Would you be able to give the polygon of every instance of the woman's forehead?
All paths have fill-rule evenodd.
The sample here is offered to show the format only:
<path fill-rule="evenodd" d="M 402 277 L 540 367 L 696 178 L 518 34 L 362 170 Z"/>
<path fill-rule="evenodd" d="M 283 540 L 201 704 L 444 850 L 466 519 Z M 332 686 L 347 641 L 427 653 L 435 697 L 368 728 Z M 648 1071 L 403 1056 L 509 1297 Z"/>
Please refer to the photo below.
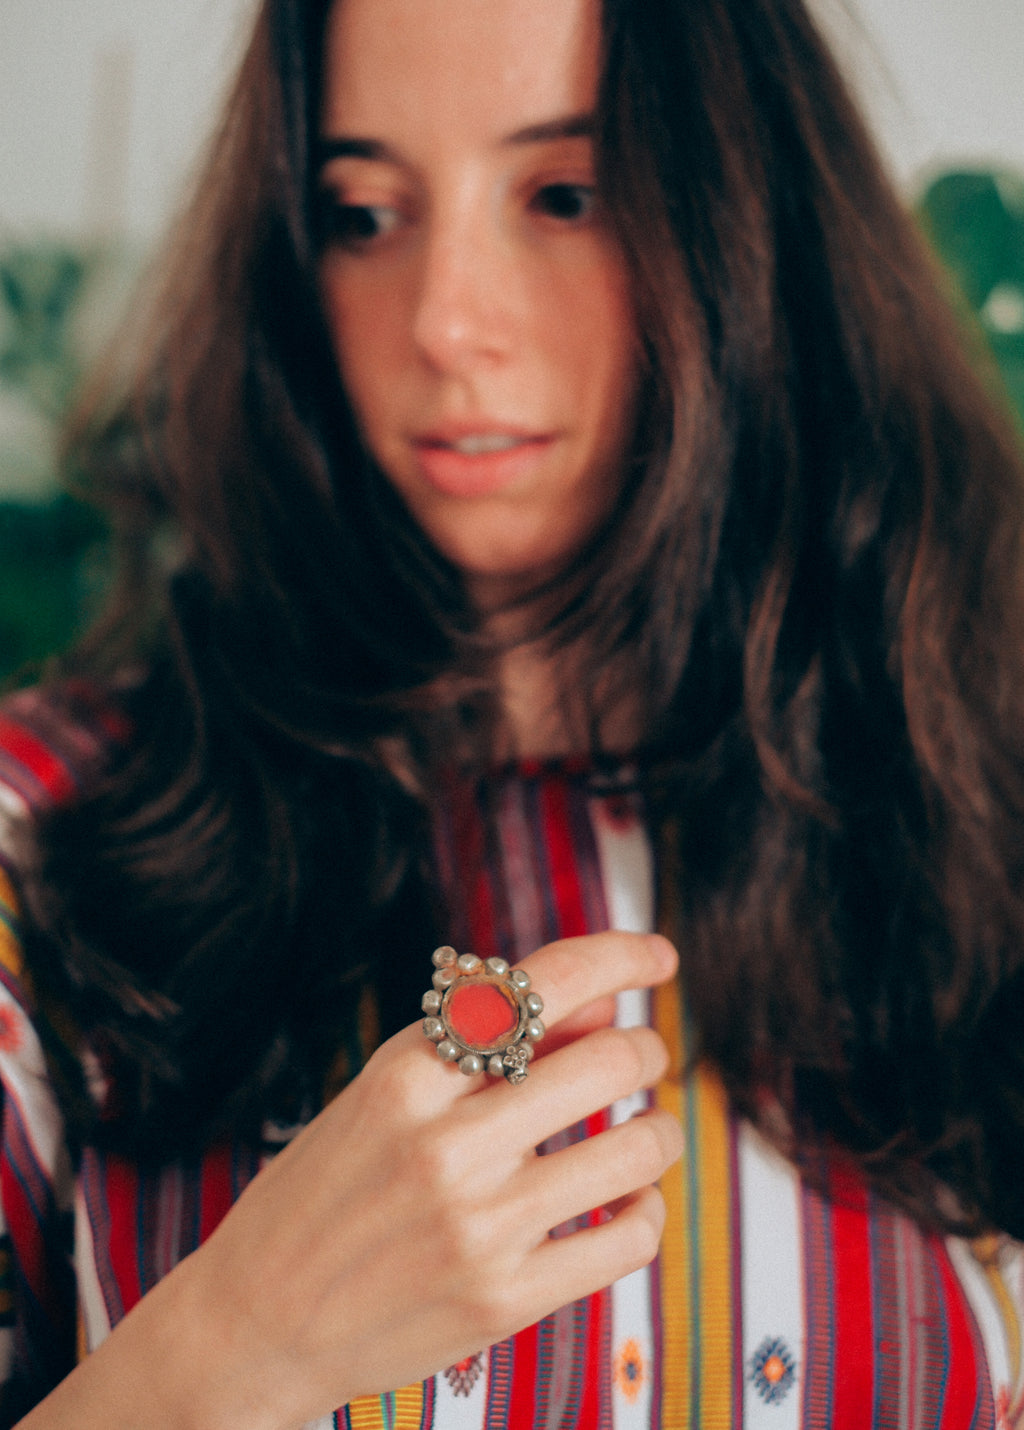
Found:
<path fill-rule="evenodd" d="M 600 50 L 599 0 L 336 0 L 330 11 L 325 36 L 321 127 L 325 133 L 376 133 L 382 124 L 396 127 L 492 130 L 494 138 L 565 115 L 589 112 L 595 101 Z"/>

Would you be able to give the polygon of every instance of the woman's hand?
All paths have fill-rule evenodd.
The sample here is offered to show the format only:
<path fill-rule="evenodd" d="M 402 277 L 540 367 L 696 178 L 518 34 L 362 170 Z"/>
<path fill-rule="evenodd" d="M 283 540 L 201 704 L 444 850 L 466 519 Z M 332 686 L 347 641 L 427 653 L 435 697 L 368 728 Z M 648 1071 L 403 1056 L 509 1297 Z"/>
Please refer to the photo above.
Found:
<path fill-rule="evenodd" d="M 661 984 L 675 971 L 671 945 L 657 936 L 609 933 L 548 944 L 523 964 L 544 1001 L 554 1051 L 540 1051 L 521 1086 L 464 1075 L 440 1061 L 416 1024 L 381 1047 L 358 1077 L 254 1180 L 208 1242 L 152 1291 L 91 1360 L 120 1360 L 122 1375 L 146 1392 L 146 1425 L 238 1426 L 281 1430 L 323 1414 L 359 1395 L 396 1388 L 433 1373 L 649 1262 L 657 1251 L 665 1210 L 654 1183 L 683 1150 L 681 1128 L 667 1115 L 654 1111 L 545 1157 L 534 1152 L 542 1140 L 659 1079 L 667 1064 L 666 1048 L 653 1031 L 593 1025 L 610 1020 L 611 995 L 625 988 Z M 609 1210 L 600 1224 L 551 1240 L 550 1229 L 600 1206 Z M 181 1418 L 161 1419 L 159 1406 L 177 1406 L 184 1387 L 189 1397 Z"/>

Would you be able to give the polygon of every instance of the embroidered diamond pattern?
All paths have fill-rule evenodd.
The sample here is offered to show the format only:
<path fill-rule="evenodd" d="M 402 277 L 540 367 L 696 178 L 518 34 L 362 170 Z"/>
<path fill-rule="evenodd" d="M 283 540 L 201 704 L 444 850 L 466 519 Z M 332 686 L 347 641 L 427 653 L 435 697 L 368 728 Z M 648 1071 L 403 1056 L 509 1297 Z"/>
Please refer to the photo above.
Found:
<path fill-rule="evenodd" d="M 445 1371 L 445 1377 L 453 1391 L 454 1395 L 468 1397 L 480 1376 L 483 1368 L 482 1353 L 478 1352 L 456 1363 Z"/>
<path fill-rule="evenodd" d="M 756 1391 L 767 1404 L 777 1404 L 785 1398 L 796 1379 L 795 1361 L 785 1341 L 777 1337 L 769 1337 L 764 1340 L 749 1362 L 749 1378 Z"/>

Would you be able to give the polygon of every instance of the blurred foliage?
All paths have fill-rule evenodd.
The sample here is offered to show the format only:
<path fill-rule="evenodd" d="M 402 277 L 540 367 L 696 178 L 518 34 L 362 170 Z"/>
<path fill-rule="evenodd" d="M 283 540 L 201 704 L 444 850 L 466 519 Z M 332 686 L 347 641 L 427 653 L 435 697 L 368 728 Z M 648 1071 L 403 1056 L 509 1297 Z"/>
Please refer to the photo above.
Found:
<path fill-rule="evenodd" d="M 43 241 L 0 245 L 0 680 L 30 668 L 67 643 L 97 604 L 106 577 L 107 559 L 102 523 L 94 513 L 62 492 L 59 476 L 59 431 L 85 366 L 110 327 L 110 311 L 121 307 L 135 266 L 129 254 Z M 1024 430 L 1024 179 L 999 172 L 948 172 L 931 182 L 918 202 L 919 221 L 988 342 Z"/>
<path fill-rule="evenodd" d="M 88 258 L 61 245 L 16 246 L 0 256 L 0 382 L 24 393 L 43 414 L 60 421 L 79 377 L 81 356 L 74 341 L 71 321 L 90 264 Z"/>
<path fill-rule="evenodd" d="M 927 187 L 917 207 L 921 224 L 937 255 L 952 276 L 967 307 L 976 319 L 993 353 L 1009 397 L 1024 430 L 1024 177 L 1002 172 L 966 171 L 943 173 Z"/>
<path fill-rule="evenodd" d="M 104 528 L 98 515 L 63 491 L 60 480 L 60 430 L 87 363 L 109 325 L 108 306 L 118 302 L 129 272 L 123 256 L 104 249 L 77 249 L 66 244 L 42 241 L 0 247 L 0 680 L 30 669 L 67 643 L 97 604 L 107 568 Z"/>
<path fill-rule="evenodd" d="M 30 671 L 65 644 L 80 629 L 89 612 L 95 610 L 105 582 L 108 565 L 103 523 L 95 512 L 64 494 L 44 503 L 0 502 L 0 678 Z"/>

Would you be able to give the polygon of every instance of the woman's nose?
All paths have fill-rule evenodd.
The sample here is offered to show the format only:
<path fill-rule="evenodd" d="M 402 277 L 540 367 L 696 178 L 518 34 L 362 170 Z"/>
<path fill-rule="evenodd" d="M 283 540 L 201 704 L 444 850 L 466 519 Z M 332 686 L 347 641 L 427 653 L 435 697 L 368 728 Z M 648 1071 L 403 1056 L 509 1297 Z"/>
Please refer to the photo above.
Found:
<path fill-rule="evenodd" d="M 515 296 L 518 285 L 513 247 L 498 223 L 481 214 L 466 213 L 429 227 L 422 250 L 412 322 L 413 340 L 430 365 L 441 371 L 459 374 L 479 363 L 498 363 L 513 350 L 516 329 Z"/>

